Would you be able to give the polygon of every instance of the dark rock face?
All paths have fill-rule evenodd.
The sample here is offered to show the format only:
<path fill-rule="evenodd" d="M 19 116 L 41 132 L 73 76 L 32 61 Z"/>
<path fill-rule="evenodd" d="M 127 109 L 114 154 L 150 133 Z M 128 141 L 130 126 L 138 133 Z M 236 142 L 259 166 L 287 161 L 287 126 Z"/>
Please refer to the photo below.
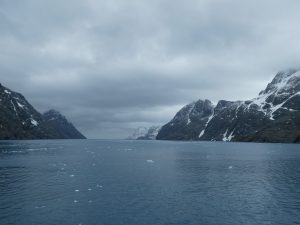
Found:
<path fill-rule="evenodd" d="M 165 140 L 195 140 L 218 141 L 244 141 L 267 142 L 300 142 L 300 70 L 290 70 L 283 72 L 279 72 L 265 90 L 260 93 L 258 97 L 248 101 L 239 101 L 233 102 L 222 100 L 214 107 L 208 100 L 195 102 L 188 105 L 178 112 L 172 121 L 162 127 L 156 139 Z M 206 102 L 207 107 L 197 107 L 198 113 L 192 114 L 196 103 Z"/>
<path fill-rule="evenodd" d="M 49 110 L 43 114 L 44 124 L 45 122 L 46 126 L 51 127 L 54 132 L 53 133 L 58 137 L 56 138 L 69 139 L 85 139 L 85 136 L 84 136 L 75 128 L 73 124 L 68 121 L 65 117 L 58 112 L 54 110 Z"/>
<path fill-rule="evenodd" d="M 175 116 L 171 121 L 162 127 L 157 136 L 157 139 L 162 140 L 194 140 L 198 139 L 199 134 L 199 130 L 204 129 L 208 120 L 213 113 L 213 107 L 212 103 L 208 100 L 199 100 L 196 102 L 194 102 L 182 108 Z"/>
<path fill-rule="evenodd" d="M 77 138 L 80 136 L 71 136 L 65 135 L 63 130 L 60 130 L 56 127 L 51 124 L 28 102 L 23 95 L 12 91 L 4 86 L 0 85 L 0 139 L 42 139 L 65 138 Z"/>

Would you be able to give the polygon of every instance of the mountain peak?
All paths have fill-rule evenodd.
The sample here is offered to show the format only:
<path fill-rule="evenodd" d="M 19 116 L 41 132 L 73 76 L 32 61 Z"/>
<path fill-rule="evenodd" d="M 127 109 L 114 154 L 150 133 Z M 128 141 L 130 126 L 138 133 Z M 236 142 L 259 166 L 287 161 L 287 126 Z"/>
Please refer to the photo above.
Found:
<path fill-rule="evenodd" d="M 157 139 L 178 139 L 182 140 L 193 139 L 197 139 L 199 135 L 198 130 L 202 130 L 206 127 L 207 123 L 214 112 L 214 107 L 211 101 L 206 99 L 204 100 L 200 99 L 187 105 L 182 108 L 175 116 L 172 120 L 161 128 L 157 136 Z M 191 135 L 187 135 L 189 130 L 192 130 Z M 175 132 L 168 132 L 171 130 Z"/>
<path fill-rule="evenodd" d="M 55 114 L 60 115 L 62 114 L 58 111 L 53 109 L 51 109 L 47 111 L 43 114 Z"/>
<path fill-rule="evenodd" d="M 290 102 L 294 102 L 296 98 L 298 98 L 300 94 L 300 70 L 296 69 L 289 69 L 291 70 L 282 71 L 277 74 L 272 81 L 272 82 L 268 84 L 266 89 L 260 93 L 257 98 L 252 99 L 251 103 L 248 108 L 253 105 L 256 105 L 259 109 L 262 112 L 266 115 L 272 120 L 274 119 L 274 115 L 278 113 L 281 109 L 294 110 L 298 110 L 299 106 L 296 104 L 290 104 Z"/>
<path fill-rule="evenodd" d="M 65 119 L 67 119 L 58 111 L 53 109 L 49 109 L 51 110 L 46 111 L 43 115 L 44 118 L 49 121 L 50 120 Z"/>
<path fill-rule="evenodd" d="M 204 117 L 208 116 L 212 113 L 213 107 L 213 106 L 212 102 L 206 99 L 204 100 L 200 99 L 198 100 L 193 102 L 185 106 L 177 113 L 173 119 L 174 122 L 179 121 L 185 121 L 187 125 L 196 117 Z"/>
<path fill-rule="evenodd" d="M 73 124 L 68 121 L 65 116 L 64 116 L 58 111 L 51 109 L 43 114 L 43 118 L 46 124 L 50 125 L 56 133 L 60 134 L 61 137 L 68 139 L 72 138 L 73 139 L 85 139 L 84 135 L 83 135 L 75 128 Z"/>
<path fill-rule="evenodd" d="M 268 84 L 265 90 L 261 92 L 259 96 L 251 100 L 245 101 L 233 101 L 220 100 L 214 108 L 209 100 L 205 103 L 201 100 L 183 107 L 170 122 L 164 125 L 157 136 L 157 140 L 183 140 L 238 141 L 296 142 L 300 142 L 300 135 L 299 131 L 300 121 L 300 69 L 291 69 L 277 73 L 272 82 Z"/>
<path fill-rule="evenodd" d="M 267 88 L 261 93 L 264 94 L 265 94 L 273 92 L 281 93 L 290 89 L 293 89 L 295 86 L 300 85 L 300 70 L 298 69 L 289 69 L 289 70 L 278 72 L 272 81 L 272 82 L 268 84 Z"/>
<path fill-rule="evenodd" d="M 0 128 L 0 139 L 50 139 L 73 138 L 85 138 L 72 124 L 68 122 L 66 118 L 57 111 L 55 110 L 50 110 L 43 114 L 39 113 L 26 99 L 22 94 L 13 91 L 7 88 L 0 84 Z"/>

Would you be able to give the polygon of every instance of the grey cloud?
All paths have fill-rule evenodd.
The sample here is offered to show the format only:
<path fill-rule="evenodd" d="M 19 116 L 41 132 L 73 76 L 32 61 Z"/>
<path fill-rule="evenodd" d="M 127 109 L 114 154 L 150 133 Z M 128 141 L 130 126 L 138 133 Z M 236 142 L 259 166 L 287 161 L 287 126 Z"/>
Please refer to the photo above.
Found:
<path fill-rule="evenodd" d="M 299 67 L 300 49 L 298 22 L 300 18 L 298 11 L 300 4 L 297 0 L 278 1 L 264 0 L 260 1 L 212 0 L 191 0 L 183 1 L 157 0 L 150 1 L 136 0 L 117 1 L 77 0 L 72 1 L 60 0 L 0 0 L 0 77 L 3 84 L 24 94 L 39 110 L 44 111 L 50 108 L 56 108 L 64 114 L 90 138 L 119 138 L 128 136 L 134 127 L 156 125 L 162 124 L 168 121 L 180 107 L 187 103 L 200 98 L 208 98 L 215 102 L 221 99 L 237 100 L 255 97 L 259 91 L 263 89 L 277 71 L 291 67 Z"/>

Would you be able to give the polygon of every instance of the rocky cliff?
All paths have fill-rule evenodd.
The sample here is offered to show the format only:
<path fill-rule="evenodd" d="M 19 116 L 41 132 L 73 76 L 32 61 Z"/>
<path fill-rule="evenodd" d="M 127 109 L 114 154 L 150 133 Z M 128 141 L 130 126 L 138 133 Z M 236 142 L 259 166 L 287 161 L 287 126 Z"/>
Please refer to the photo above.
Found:
<path fill-rule="evenodd" d="M 267 85 L 266 89 L 260 92 L 259 96 L 251 100 L 245 101 L 230 101 L 220 100 L 215 107 L 209 100 L 199 100 L 184 107 L 180 110 L 170 122 L 163 126 L 157 136 L 158 140 L 194 140 L 217 141 L 243 141 L 266 142 L 300 142 L 300 70 L 295 69 L 279 72 L 272 81 Z"/>
<path fill-rule="evenodd" d="M 22 94 L 13 91 L 5 87 L 0 84 L 0 139 L 46 139 L 81 138 L 85 138 L 72 124 L 67 121 L 65 117 L 57 115 L 56 119 L 52 121 L 52 111 L 48 112 L 43 115 L 36 110 L 25 98 Z"/>

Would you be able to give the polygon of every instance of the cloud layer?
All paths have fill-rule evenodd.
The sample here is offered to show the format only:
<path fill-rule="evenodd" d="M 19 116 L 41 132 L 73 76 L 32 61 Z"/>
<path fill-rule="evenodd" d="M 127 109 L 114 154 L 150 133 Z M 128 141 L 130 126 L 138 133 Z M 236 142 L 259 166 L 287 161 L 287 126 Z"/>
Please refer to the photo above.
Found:
<path fill-rule="evenodd" d="M 44 111 L 50 108 L 58 109 L 64 114 L 86 135 L 91 138 L 125 138 L 136 127 L 162 124 L 168 121 L 181 106 L 194 100 L 208 98 L 215 102 L 221 99 L 237 100 L 255 97 L 260 90 L 264 88 L 277 71 L 293 67 L 299 67 L 300 49 L 299 34 L 300 4 L 298 0 L 275 1 L 267 0 L 258 1 L 234 0 L 188 0 L 184 1 L 156 0 L 151 1 L 141 0 L 68 0 L 0 0 L 0 77 L 3 84 L 24 94 L 37 109 Z"/>

